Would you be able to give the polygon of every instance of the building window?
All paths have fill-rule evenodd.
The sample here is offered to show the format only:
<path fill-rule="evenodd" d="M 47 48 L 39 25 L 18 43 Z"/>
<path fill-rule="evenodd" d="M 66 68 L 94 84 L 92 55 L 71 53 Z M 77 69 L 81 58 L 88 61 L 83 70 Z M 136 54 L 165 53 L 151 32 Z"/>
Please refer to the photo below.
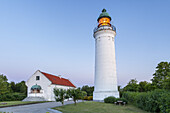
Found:
<path fill-rule="evenodd" d="M 40 80 L 40 76 L 36 76 L 36 80 Z"/>

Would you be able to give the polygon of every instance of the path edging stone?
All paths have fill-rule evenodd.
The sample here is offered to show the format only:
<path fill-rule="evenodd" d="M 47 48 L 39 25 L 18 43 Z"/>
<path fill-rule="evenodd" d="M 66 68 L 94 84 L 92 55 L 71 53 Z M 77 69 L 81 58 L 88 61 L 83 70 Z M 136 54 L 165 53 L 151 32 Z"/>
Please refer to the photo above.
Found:
<path fill-rule="evenodd" d="M 48 109 L 48 110 L 53 112 L 56 113 L 63 113 L 60 111 L 49 108 Z"/>

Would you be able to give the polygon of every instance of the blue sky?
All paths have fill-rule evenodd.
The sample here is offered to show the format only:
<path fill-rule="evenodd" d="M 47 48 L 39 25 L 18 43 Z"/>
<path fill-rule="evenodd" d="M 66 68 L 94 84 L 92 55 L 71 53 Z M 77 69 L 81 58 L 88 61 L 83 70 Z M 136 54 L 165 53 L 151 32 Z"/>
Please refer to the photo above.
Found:
<path fill-rule="evenodd" d="M 62 75 L 70 80 L 78 86 L 86 85 L 93 85 L 94 79 L 94 61 L 95 45 L 93 35 L 93 30 L 97 25 L 97 19 L 103 8 L 105 8 L 112 18 L 112 24 L 116 26 L 117 30 L 116 43 L 116 56 L 118 84 L 122 86 L 126 85 L 130 79 L 135 78 L 139 81 L 144 81 L 142 80 L 150 81 L 158 63 L 162 61 L 170 61 L 170 33 L 169 29 L 170 25 L 170 1 L 166 0 L 163 1 L 159 0 L 144 0 L 140 1 L 132 0 L 120 0 L 122 1 L 106 0 L 102 1 L 94 0 L 61 0 L 18 0 L 14 1 L 10 0 L 0 0 L 0 45 L 1 43 L 0 52 L 0 73 L 7 75 L 9 81 L 13 81 L 18 82 L 22 80 L 26 80 L 38 69 L 42 71 L 58 75 Z"/>

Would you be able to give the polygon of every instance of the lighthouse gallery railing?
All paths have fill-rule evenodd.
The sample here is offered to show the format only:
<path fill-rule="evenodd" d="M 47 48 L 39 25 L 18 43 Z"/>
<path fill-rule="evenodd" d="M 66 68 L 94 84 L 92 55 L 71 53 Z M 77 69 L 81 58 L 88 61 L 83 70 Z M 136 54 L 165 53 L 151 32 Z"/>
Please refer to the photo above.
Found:
<path fill-rule="evenodd" d="M 109 29 L 115 31 L 116 31 L 116 27 L 112 25 L 111 26 L 107 25 L 102 25 L 104 26 L 96 27 L 93 31 L 94 33 L 100 30 L 106 29 L 105 30 Z"/>

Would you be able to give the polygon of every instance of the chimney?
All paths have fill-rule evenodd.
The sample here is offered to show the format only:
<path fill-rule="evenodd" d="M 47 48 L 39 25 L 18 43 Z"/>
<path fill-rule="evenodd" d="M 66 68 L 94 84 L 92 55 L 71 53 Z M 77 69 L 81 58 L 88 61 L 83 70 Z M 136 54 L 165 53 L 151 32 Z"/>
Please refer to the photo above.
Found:
<path fill-rule="evenodd" d="M 61 80 L 61 75 L 59 75 L 58 76 Z"/>

